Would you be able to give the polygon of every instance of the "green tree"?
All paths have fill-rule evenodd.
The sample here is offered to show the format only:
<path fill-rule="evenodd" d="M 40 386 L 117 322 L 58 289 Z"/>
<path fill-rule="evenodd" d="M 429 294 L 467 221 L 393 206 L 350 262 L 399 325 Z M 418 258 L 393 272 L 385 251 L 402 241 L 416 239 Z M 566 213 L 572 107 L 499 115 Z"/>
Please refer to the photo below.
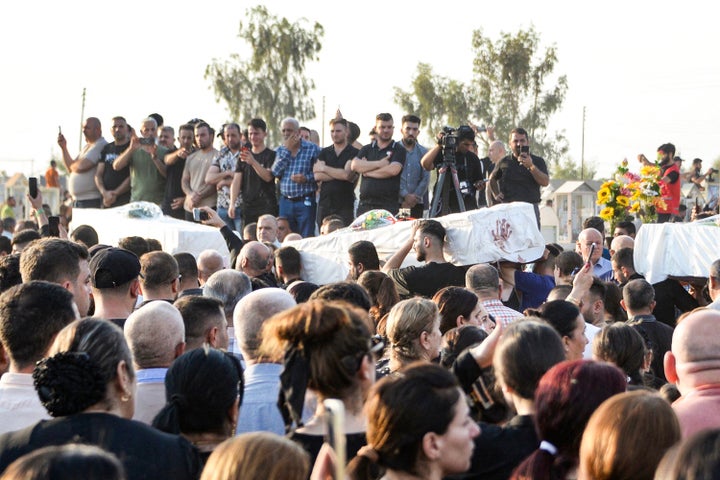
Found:
<path fill-rule="evenodd" d="M 411 113 L 419 116 L 424 124 L 426 133 L 432 138 L 446 125 L 457 127 L 461 124 L 467 124 L 470 111 L 467 90 L 462 82 L 435 75 L 430 65 L 425 63 L 419 63 L 417 67 L 417 73 L 411 84 L 410 90 L 405 91 L 398 87 L 394 87 L 394 101 L 407 113 Z"/>
<path fill-rule="evenodd" d="M 481 29 L 473 33 L 472 43 L 474 76 L 472 82 L 466 85 L 461 82 L 436 75 L 428 64 L 420 63 L 409 92 L 395 87 L 395 102 L 406 111 L 418 114 L 423 120 L 429 133 L 433 136 L 441 126 L 446 124 L 456 126 L 467 123 L 471 117 L 495 125 L 496 136 L 502 140 L 507 140 L 510 131 L 519 125 L 525 128 L 531 136 L 533 152 L 549 160 L 550 167 L 562 168 L 561 162 L 567 155 L 568 147 L 564 132 L 548 132 L 547 128 L 550 117 L 561 108 L 568 87 L 566 76 L 554 76 L 558 55 L 554 46 L 539 53 L 539 38 L 533 27 L 513 35 L 502 32 L 496 43 L 484 36 Z M 485 136 L 479 136 L 478 141 L 486 142 Z"/>
<path fill-rule="evenodd" d="M 209 79 L 218 101 L 224 101 L 232 119 L 242 122 L 258 116 L 268 123 L 268 143 L 272 145 L 278 142 L 277 130 L 280 120 L 289 116 L 304 120 L 315 118 L 315 108 L 308 95 L 315 87 L 315 83 L 304 75 L 307 62 L 318 60 L 318 54 L 322 47 L 321 42 L 324 32 L 322 25 L 316 22 L 310 26 L 305 18 L 292 23 L 287 19 L 271 15 L 264 6 L 256 6 L 246 11 L 247 23 L 240 22 L 238 36 L 248 44 L 252 53 L 249 59 L 244 59 L 238 54 L 232 54 L 228 60 L 215 59 L 206 67 L 205 78 Z"/>
<path fill-rule="evenodd" d="M 561 158 L 567 155 L 567 141 L 563 132 L 548 133 L 547 129 L 550 117 L 561 108 L 568 86 L 566 76 L 553 76 L 557 60 L 557 52 L 554 46 L 549 47 L 543 52 L 539 52 L 539 38 L 533 26 L 514 35 L 502 32 L 499 40 L 494 42 L 479 29 L 473 33 L 472 46 L 474 54 L 473 68 L 474 76 L 472 84 L 475 88 L 475 116 L 495 125 L 499 139 L 506 139 L 513 128 L 520 126 L 527 130 L 532 140 L 532 149 L 536 154 L 550 159 L 550 163 L 559 162 Z"/>

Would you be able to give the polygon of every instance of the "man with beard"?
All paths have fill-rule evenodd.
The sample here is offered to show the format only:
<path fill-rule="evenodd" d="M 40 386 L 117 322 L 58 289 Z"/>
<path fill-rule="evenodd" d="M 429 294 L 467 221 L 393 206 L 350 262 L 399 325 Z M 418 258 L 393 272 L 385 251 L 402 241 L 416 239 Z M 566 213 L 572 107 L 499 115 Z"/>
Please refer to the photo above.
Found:
<path fill-rule="evenodd" d="M 417 141 L 421 119 L 414 115 L 405 115 L 402 119 L 401 125 L 402 143 L 407 152 L 406 159 L 401 175 L 400 186 L 400 208 L 410 209 L 410 216 L 414 218 L 421 218 L 428 199 L 428 188 L 430 173 L 421 167 L 421 160 L 427 152 L 427 148 L 421 145 Z"/>
<path fill-rule="evenodd" d="M 102 150 L 95 174 L 95 183 L 102 196 L 102 208 L 110 208 L 124 205 L 130 202 L 130 172 L 129 165 L 118 171 L 113 169 L 112 164 L 117 157 L 128 148 L 130 141 L 128 125 L 125 118 L 118 116 L 112 119 L 112 125 L 111 129 L 114 141 L 104 146 Z"/>
<path fill-rule="evenodd" d="M 144 201 L 153 202 L 161 206 L 165 187 L 166 167 L 164 161 L 167 149 L 156 144 L 157 130 L 157 120 L 149 117 L 143 120 L 140 131 L 142 138 L 137 137 L 135 131 L 131 129 L 130 146 L 112 162 L 113 169 L 119 171 L 128 166 L 130 167 L 131 183 L 131 202 Z"/>
<path fill-rule="evenodd" d="M 195 151 L 194 136 L 194 127 L 190 124 L 185 124 L 180 126 L 178 140 L 181 148 L 167 154 L 165 158 L 166 170 L 166 183 L 162 208 L 164 214 L 179 219 L 184 219 L 184 211 L 183 207 L 185 199 L 185 194 L 182 189 L 182 176 L 187 158 Z"/>
<path fill-rule="evenodd" d="M 658 216 L 657 223 L 664 223 L 669 221 L 673 216 L 678 215 L 681 192 L 680 169 L 674 161 L 675 146 L 669 142 L 658 147 L 657 153 L 660 165 L 662 178 L 661 191 L 661 195 L 667 207 L 657 209 Z"/>
<path fill-rule="evenodd" d="M 381 113 L 376 116 L 375 133 L 375 139 L 369 144 L 364 146 L 353 160 L 351 166 L 352 170 L 361 175 L 360 194 L 360 199 L 357 210 L 357 216 L 374 209 L 384 209 L 394 215 L 398 213 L 399 208 L 400 178 L 406 157 L 406 149 L 392 139 L 394 128 L 393 117 L 388 113 Z"/>
<path fill-rule="evenodd" d="M 534 207 L 538 228 L 540 228 L 539 204 L 540 200 L 540 187 L 549 185 L 549 176 L 546 164 L 543 158 L 529 154 L 529 138 L 526 130 L 519 127 L 511 131 L 509 142 L 511 153 L 497 163 L 488 181 L 488 200 L 492 200 L 491 204 L 500 203 L 508 203 L 517 201 L 531 203 Z"/>
<path fill-rule="evenodd" d="M 183 173 L 182 184 L 183 191 L 186 195 L 184 205 L 186 220 L 193 221 L 193 209 L 205 206 L 210 207 L 216 207 L 217 197 L 215 186 L 206 182 L 206 175 L 213 159 L 218 152 L 213 146 L 214 132 L 206 122 L 200 122 L 195 127 L 195 140 L 199 149 L 188 157 Z"/>
<path fill-rule="evenodd" d="M 217 212 L 230 229 L 238 232 L 242 232 L 241 206 L 242 198 L 238 196 L 235 201 L 234 216 L 229 216 L 230 196 L 230 187 L 232 183 L 241 147 L 241 133 L 239 125 L 235 123 L 229 123 L 224 126 L 224 141 L 225 145 L 214 158 L 205 178 L 206 183 L 216 186 L 217 194 Z"/>
<path fill-rule="evenodd" d="M 358 150 L 347 143 L 348 130 L 347 121 L 341 118 L 337 118 L 330 121 L 331 133 L 333 144 L 321 150 L 317 160 L 313 167 L 316 182 L 321 182 L 320 193 L 316 218 L 319 226 L 328 215 L 335 214 L 341 217 L 345 226 L 350 225 L 354 219 L 354 190 L 356 175 L 350 168 L 352 160 L 357 155 Z"/>
<path fill-rule="evenodd" d="M 463 287 L 465 283 L 465 268 L 454 265 L 446 261 L 443 254 L 443 249 L 446 232 L 445 228 L 437 220 L 414 220 L 410 237 L 386 263 L 381 270 L 394 280 L 400 297 L 410 297 L 418 295 L 430 298 L 439 290 L 450 285 Z M 404 268 L 399 268 L 411 249 L 415 250 L 417 260 L 426 264 L 421 266 L 411 266 Z"/>

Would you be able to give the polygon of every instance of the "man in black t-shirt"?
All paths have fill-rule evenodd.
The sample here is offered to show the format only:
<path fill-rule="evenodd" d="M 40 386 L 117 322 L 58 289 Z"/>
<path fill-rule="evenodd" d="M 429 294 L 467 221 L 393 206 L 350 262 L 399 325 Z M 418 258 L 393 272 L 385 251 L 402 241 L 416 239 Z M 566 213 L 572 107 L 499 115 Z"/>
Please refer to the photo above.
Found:
<path fill-rule="evenodd" d="M 101 156 L 96 169 L 94 180 L 96 185 L 102 196 L 102 208 L 110 208 L 127 204 L 130 200 L 130 169 L 126 167 L 118 171 L 113 169 L 112 164 L 117 157 L 128 148 L 130 142 L 128 125 L 125 118 L 119 116 L 112 118 L 112 133 L 114 141 L 104 146 L 101 152 Z"/>
<path fill-rule="evenodd" d="M 340 118 L 330 120 L 331 134 L 333 144 L 323 149 L 320 153 L 316 162 L 313 167 L 313 173 L 317 182 L 322 182 L 320 188 L 320 198 L 318 203 L 316 219 L 319 226 L 326 216 L 333 214 L 339 215 L 347 227 L 354 219 L 354 191 L 355 181 L 357 177 L 350 167 L 353 158 L 358 154 L 358 150 L 347 143 L 348 126 L 346 120 Z"/>
<path fill-rule="evenodd" d="M 546 164 L 543 158 L 529 154 L 529 139 L 527 131 L 519 127 L 511 131 L 509 142 L 511 153 L 498 162 L 493 171 L 488 182 L 488 199 L 496 203 L 525 202 L 533 204 L 539 229 L 540 224 L 539 215 L 540 187 L 549 185 L 549 176 Z"/>
<path fill-rule="evenodd" d="M 482 188 L 485 175 L 484 166 L 478 157 L 471 151 L 475 138 L 475 132 L 468 126 L 461 126 L 456 130 L 457 142 L 455 153 L 455 163 L 460 191 L 466 211 L 478 208 L 476 197 L 477 190 Z M 452 173 L 448 167 L 442 188 L 439 211 L 437 216 L 460 212 L 457 195 L 453 185 Z M 439 143 L 425 154 L 421 161 L 422 166 L 427 170 L 439 169 L 445 159 L 442 150 L 443 146 Z M 433 188 L 434 195 L 438 193 L 437 182 Z"/>
<path fill-rule="evenodd" d="M 370 210 L 377 209 L 385 209 L 395 216 L 398 212 L 400 204 L 399 197 L 401 175 L 406 156 L 406 150 L 400 143 L 393 141 L 394 124 L 392 116 L 388 113 L 381 113 L 376 116 L 376 139 L 370 144 L 363 147 L 352 161 L 350 169 L 361 175 L 360 196 L 357 212 L 358 216 Z"/>
<path fill-rule="evenodd" d="M 254 118 L 248 124 L 248 137 L 250 144 L 249 148 L 242 148 L 230 191 L 230 199 L 229 216 L 234 217 L 237 196 L 242 195 L 242 208 L 243 226 L 256 222 L 261 215 L 268 214 L 278 216 L 278 203 L 274 179 L 270 170 L 275 160 L 275 152 L 265 146 L 265 141 L 267 128 L 265 120 Z"/>
<path fill-rule="evenodd" d="M 457 266 L 446 261 L 443 252 L 446 231 L 440 222 L 430 219 L 424 220 L 414 220 L 410 237 L 383 266 L 382 271 L 392 278 L 395 283 L 399 295 L 404 298 L 418 295 L 430 298 L 439 290 L 449 285 L 464 286 L 466 269 L 461 266 Z M 420 266 L 400 267 L 411 249 L 415 250 L 417 260 L 426 264 Z"/>

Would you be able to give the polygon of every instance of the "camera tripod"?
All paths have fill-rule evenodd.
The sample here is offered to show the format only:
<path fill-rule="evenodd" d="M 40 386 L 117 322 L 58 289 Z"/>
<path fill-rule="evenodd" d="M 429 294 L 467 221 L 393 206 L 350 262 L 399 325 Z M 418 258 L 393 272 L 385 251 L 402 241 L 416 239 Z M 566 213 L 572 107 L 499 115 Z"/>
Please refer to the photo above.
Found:
<path fill-rule="evenodd" d="M 442 198 L 443 209 L 450 213 L 450 192 L 443 192 L 448 169 L 450 170 L 453 188 L 457 198 L 459 208 L 461 212 L 466 212 L 464 201 L 460 189 L 456 166 L 454 162 L 443 161 L 439 169 L 439 173 L 435 188 L 433 195 L 433 199 L 430 210 L 428 212 L 428 218 L 433 218 L 439 215 L 440 202 Z"/>

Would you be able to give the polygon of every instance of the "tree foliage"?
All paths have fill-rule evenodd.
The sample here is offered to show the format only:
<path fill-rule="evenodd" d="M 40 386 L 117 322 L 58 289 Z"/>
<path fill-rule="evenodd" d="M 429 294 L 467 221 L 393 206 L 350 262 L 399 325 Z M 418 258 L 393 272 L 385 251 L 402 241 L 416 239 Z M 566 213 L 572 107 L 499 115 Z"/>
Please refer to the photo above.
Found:
<path fill-rule="evenodd" d="M 431 138 L 435 136 L 443 126 L 448 125 L 457 126 L 461 124 L 467 124 L 467 120 L 470 114 L 470 107 L 464 85 L 458 81 L 435 75 L 430 65 L 425 63 L 418 63 L 417 73 L 411 84 L 411 91 L 405 91 L 397 87 L 394 88 L 394 101 L 406 112 L 416 114 L 422 119 L 426 132 Z"/>
<path fill-rule="evenodd" d="M 268 123 L 268 143 L 272 145 L 278 142 L 277 129 L 281 119 L 289 116 L 304 120 L 315 118 L 314 104 L 308 96 L 316 84 L 304 75 L 307 62 L 317 60 L 322 47 L 321 42 L 324 32 L 322 25 L 316 22 L 310 26 L 305 18 L 292 23 L 287 19 L 271 15 L 264 6 L 255 6 L 246 12 L 247 23 L 240 22 L 238 36 L 249 45 L 252 54 L 246 59 L 235 53 L 226 60 L 215 59 L 206 67 L 205 78 L 209 79 L 218 101 L 224 101 L 232 118 L 242 122 L 258 116 Z"/>
<path fill-rule="evenodd" d="M 395 102 L 406 111 L 418 114 L 423 120 L 430 132 L 434 134 L 440 125 L 449 124 L 455 126 L 468 123 L 471 117 L 483 120 L 487 124 L 495 125 L 496 137 L 505 141 L 513 128 L 520 126 L 526 129 L 530 134 L 533 152 L 548 159 L 550 164 L 559 168 L 568 151 L 567 141 L 563 132 L 548 132 L 549 119 L 561 108 L 568 87 L 566 77 L 554 75 L 557 58 L 557 49 L 553 46 L 539 52 L 539 36 L 532 27 L 514 34 L 502 33 L 496 42 L 483 35 L 482 29 L 474 31 L 471 45 L 473 53 L 473 80 L 466 85 L 458 81 L 435 75 L 429 65 L 421 63 L 408 91 L 395 87 Z"/>

